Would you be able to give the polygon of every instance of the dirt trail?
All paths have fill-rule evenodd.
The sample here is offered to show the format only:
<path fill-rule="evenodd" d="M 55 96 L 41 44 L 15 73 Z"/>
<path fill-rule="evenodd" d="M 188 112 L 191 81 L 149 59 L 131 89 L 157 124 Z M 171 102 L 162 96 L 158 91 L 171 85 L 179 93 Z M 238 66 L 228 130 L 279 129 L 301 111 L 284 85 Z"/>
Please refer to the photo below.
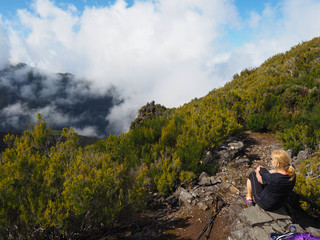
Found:
<path fill-rule="evenodd" d="M 238 157 L 245 157 L 249 159 L 249 166 L 242 166 L 234 168 L 231 167 L 225 171 L 218 174 L 216 174 L 226 181 L 231 183 L 239 189 L 242 196 L 245 189 L 246 176 L 259 165 L 263 166 L 270 169 L 270 155 L 273 149 L 280 148 L 281 144 L 276 139 L 274 135 L 257 133 L 248 133 L 250 134 L 243 135 L 240 140 L 244 142 L 245 148 L 243 155 Z M 211 209 L 206 211 L 199 210 L 199 207 L 192 207 L 183 207 L 176 212 L 172 213 L 171 218 L 178 218 L 186 220 L 183 226 L 176 226 L 168 231 L 173 238 L 170 239 L 178 239 L 183 240 L 196 239 L 203 228 L 209 220 L 211 215 Z M 230 223 L 228 217 L 228 207 L 224 207 L 215 220 L 209 239 L 211 240 L 227 239 L 231 231 Z M 200 239 L 205 239 L 204 234 Z M 231 202 L 227 203 L 231 205 Z"/>

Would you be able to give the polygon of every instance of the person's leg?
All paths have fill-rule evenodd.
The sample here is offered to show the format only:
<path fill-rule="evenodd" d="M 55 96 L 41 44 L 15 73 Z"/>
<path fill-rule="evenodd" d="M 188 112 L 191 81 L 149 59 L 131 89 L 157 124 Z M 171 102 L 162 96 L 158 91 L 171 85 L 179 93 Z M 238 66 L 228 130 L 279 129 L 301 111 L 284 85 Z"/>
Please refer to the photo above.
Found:
<path fill-rule="evenodd" d="M 260 198 L 262 191 L 263 193 L 264 185 L 259 182 L 258 181 L 256 177 L 256 172 L 251 172 L 249 176 L 249 178 L 251 185 L 251 191 L 252 197 L 254 200 L 254 202 L 260 206 L 261 206 L 261 198 Z M 261 168 L 260 173 L 267 171 L 265 168 Z"/>
<path fill-rule="evenodd" d="M 253 198 L 252 189 L 252 185 L 250 179 L 247 179 L 247 192 L 248 192 L 246 196 L 246 197 L 248 200 Z"/>

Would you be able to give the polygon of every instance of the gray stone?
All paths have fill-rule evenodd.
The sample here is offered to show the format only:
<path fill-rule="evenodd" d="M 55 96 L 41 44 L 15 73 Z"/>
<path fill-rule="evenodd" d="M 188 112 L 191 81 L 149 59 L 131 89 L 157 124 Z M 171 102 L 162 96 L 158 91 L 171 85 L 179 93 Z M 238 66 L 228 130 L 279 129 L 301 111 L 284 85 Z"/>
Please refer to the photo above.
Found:
<path fill-rule="evenodd" d="M 232 194 L 236 194 L 239 195 L 240 193 L 239 189 L 238 189 L 232 185 L 231 184 L 229 188 L 228 188 L 230 193 Z"/>
<path fill-rule="evenodd" d="M 301 160 L 308 159 L 310 156 L 309 152 L 306 150 L 302 150 L 304 151 L 300 151 L 297 156 L 297 157 L 294 158 L 294 162 L 295 164 L 299 164 Z"/>
<path fill-rule="evenodd" d="M 194 196 L 191 194 L 186 190 L 182 190 L 179 196 L 179 200 L 180 204 L 184 204 L 188 203 L 191 204 L 192 200 L 193 202 Z"/>
<path fill-rule="evenodd" d="M 286 211 L 284 207 L 283 207 L 279 209 L 271 212 L 272 211 L 267 211 L 268 214 L 275 220 L 285 220 L 289 219 L 290 220 L 291 218 Z"/>
<path fill-rule="evenodd" d="M 210 186 L 211 184 L 210 178 L 208 177 L 202 177 L 201 180 L 199 180 L 198 184 L 201 186 Z"/>
<path fill-rule="evenodd" d="M 263 226 L 264 231 L 267 233 L 268 237 L 270 236 L 270 233 L 275 232 L 271 225 L 265 225 L 267 226 Z M 279 232 L 281 232 L 280 230 Z"/>
<path fill-rule="evenodd" d="M 237 220 L 232 224 L 231 228 L 235 231 L 240 230 L 246 228 L 245 224 L 243 223 L 238 219 L 239 220 Z"/>
<path fill-rule="evenodd" d="M 314 236 L 316 237 L 320 237 L 320 229 L 316 228 L 312 227 L 308 227 L 306 230 L 306 232 L 310 233 Z M 318 227 L 320 228 L 320 226 Z"/>
<path fill-rule="evenodd" d="M 199 181 L 201 181 L 202 178 L 206 178 L 210 176 L 205 172 L 202 172 L 199 177 Z"/>
<path fill-rule="evenodd" d="M 270 240 L 269 235 L 263 228 L 259 227 L 255 227 L 251 229 L 250 229 L 249 233 L 250 237 L 250 239 L 263 240 Z"/>
<path fill-rule="evenodd" d="M 293 158 L 294 155 L 292 150 L 290 149 L 287 150 L 287 151 L 291 159 L 292 158 Z"/>
<path fill-rule="evenodd" d="M 224 163 L 228 163 L 229 162 L 233 159 L 235 155 L 238 151 L 239 150 L 223 150 L 219 152 L 218 151 L 219 157 L 219 162 L 220 164 Z"/>
<path fill-rule="evenodd" d="M 291 226 L 292 222 L 288 220 L 281 220 L 283 221 L 278 221 L 278 225 L 283 229 L 287 229 L 289 226 L 290 224 Z"/>
<path fill-rule="evenodd" d="M 198 198 L 201 196 L 197 193 L 199 192 L 195 189 L 196 190 L 189 190 L 189 192 L 194 198 Z"/>
<path fill-rule="evenodd" d="M 266 212 L 256 205 L 257 206 L 254 206 L 244 209 L 240 215 L 240 216 L 244 221 L 248 222 L 251 226 L 255 226 L 259 224 L 264 224 L 270 222 L 274 221 L 273 220 Z"/>
<path fill-rule="evenodd" d="M 232 150 L 236 149 L 237 150 L 242 149 L 244 146 L 243 142 L 239 141 L 239 142 L 228 143 L 229 148 Z"/>
<path fill-rule="evenodd" d="M 242 208 L 237 204 L 232 203 L 229 207 L 229 214 L 230 218 L 234 218 L 233 217 L 238 215 L 242 210 Z"/>
<path fill-rule="evenodd" d="M 280 233 L 284 232 L 284 228 L 283 230 L 277 223 L 272 223 L 271 226 L 273 230 L 274 231 L 278 233 Z"/>
<path fill-rule="evenodd" d="M 203 172 L 202 172 L 199 177 L 199 182 L 197 183 L 201 186 L 208 186 L 213 185 L 219 183 L 221 183 L 221 179 L 217 177 L 214 176 L 210 177 L 207 173 Z"/>
<path fill-rule="evenodd" d="M 232 240 L 236 240 L 251 239 L 251 236 L 249 234 L 249 230 L 251 229 L 247 228 L 243 228 L 245 229 L 241 229 L 236 231 L 231 232 L 231 238 Z"/>
<path fill-rule="evenodd" d="M 176 190 L 173 195 L 176 195 L 174 196 L 179 197 L 182 191 L 185 190 L 183 187 L 179 186 Z"/>
<path fill-rule="evenodd" d="M 199 208 L 205 211 L 209 209 L 209 206 L 205 203 L 202 201 L 200 201 L 200 202 L 196 204 Z"/>
<path fill-rule="evenodd" d="M 235 160 L 230 166 L 234 168 L 236 168 L 244 165 L 248 165 L 249 163 L 249 159 L 245 158 L 242 158 Z"/>
<path fill-rule="evenodd" d="M 221 183 L 222 182 L 221 178 L 212 176 L 213 177 L 210 177 L 211 186 L 212 185 L 216 185 L 214 184 Z"/>
<path fill-rule="evenodd" d="M 224 190 L 230 189 L 228 188 L 232 185 L 231 184 L 225 181 L 221 183 L 220 186 L 221 189 L 226 189 Z"/>

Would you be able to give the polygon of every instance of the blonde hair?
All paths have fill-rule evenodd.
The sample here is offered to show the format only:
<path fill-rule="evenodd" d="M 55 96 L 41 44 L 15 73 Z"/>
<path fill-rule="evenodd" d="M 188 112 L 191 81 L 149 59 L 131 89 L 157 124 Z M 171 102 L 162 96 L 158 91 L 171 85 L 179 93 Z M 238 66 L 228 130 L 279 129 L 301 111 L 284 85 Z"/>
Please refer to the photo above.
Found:
<path fill-rule="evenodd" d="M 293 180 L 295 176 L 295 171 L 294 167 L 290 164 L 291 160 L 291 159 L 287 151 L 278 149 L 279 150 L 275 150 L 271 153 L 271 157 L 274 162 L 274 165 L 278 167 L 276 168 L 281 168 L 286 170 L 288 174 L 289 175 L 291 176 L 290 180 Z"/>

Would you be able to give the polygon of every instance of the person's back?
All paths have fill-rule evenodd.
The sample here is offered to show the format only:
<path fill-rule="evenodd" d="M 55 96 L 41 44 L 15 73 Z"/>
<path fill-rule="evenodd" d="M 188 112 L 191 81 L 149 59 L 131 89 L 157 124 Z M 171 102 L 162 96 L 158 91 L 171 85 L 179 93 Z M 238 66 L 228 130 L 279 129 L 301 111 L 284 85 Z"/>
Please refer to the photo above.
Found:
<path fill-rule="evenodd" d="M 295 178 L 291 180 L 290 181 L 291 176 L 278 173 L 264 173 L 266 174 L 261 174 L 265 187 L 261 194 L 261 200 L 262 208 L 265 210 L 274 210 L 279 208 L 286 202 L 288 197 L 293 189 L 295 184 Z"/>
<path fill-rule="evenodd" d="M 275 210 L 283 206 L 294 187 L 295 183 L 295 171 L 290 162 L 290 158 L 287 152 L 283 150 L 274 150 L 271 155 L 272 161 L 271 159 L 272 166 L 276 169 L 276 173 L 271 173 L 266 169 L 261 166 L 258 166 L 255 173 L 253 171 L 249 176 L 249 180 L 248 178 L 247 185 L 248 193 L 246 197 L 246 201 L 248 204 L 252 204 L 252 197 L 259 206 L 265 210 Z"/>

